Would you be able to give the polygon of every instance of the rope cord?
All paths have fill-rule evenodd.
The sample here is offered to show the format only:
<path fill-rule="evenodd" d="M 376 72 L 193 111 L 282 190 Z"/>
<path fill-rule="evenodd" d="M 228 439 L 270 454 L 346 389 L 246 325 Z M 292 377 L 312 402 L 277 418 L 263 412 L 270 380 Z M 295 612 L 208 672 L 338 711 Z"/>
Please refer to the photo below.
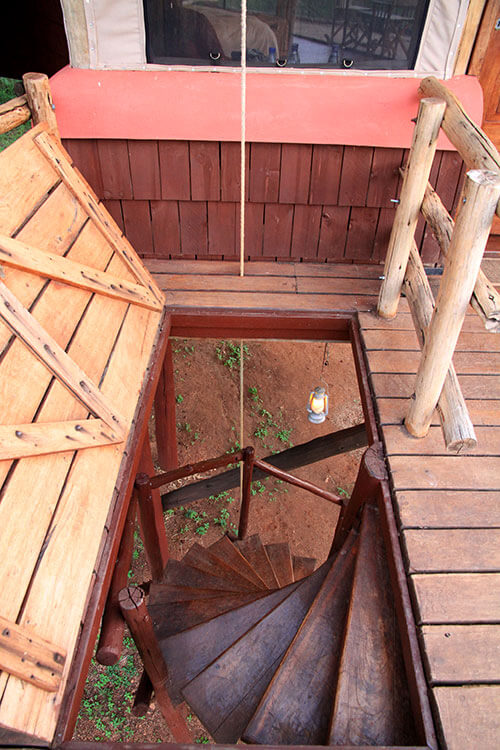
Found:
<path fill-rule="evenodd" d="M 246 153 L 246 81 L 247 67 L 246 63 L 247 25 L 247 0 L 242 0 L 241 21 L 241 141 L 240 145 L 241 149 L 240 160 L 240 262 L 240 276 L 244 277 L 245 224 L 245 183 L 246 161 L 245 157 Z"/>
<path fill-rule="evenodd" d="M 242 0 L 241 17 L 241 131 L 240 154 L 240 277 L 244 276 L 245 225 L 245 202 L 246 196 L 245 192 L 246 172 L 246 78 L 247 68 L 246 64 L 247 28 L 247 0 Z M 244 347 L 243 340 L 240 340 L 240 446 L 244 447 Z M 243 462 L 240 462 L 240 503 L 243 496 Z"/>

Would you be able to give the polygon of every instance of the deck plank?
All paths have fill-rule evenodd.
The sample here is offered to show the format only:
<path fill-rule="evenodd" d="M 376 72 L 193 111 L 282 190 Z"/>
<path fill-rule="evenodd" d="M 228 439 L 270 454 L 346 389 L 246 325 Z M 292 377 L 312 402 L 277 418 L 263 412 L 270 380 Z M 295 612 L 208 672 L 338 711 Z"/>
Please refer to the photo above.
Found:
<path fill-rule="evenodd" d="M 390 456 L 389 461 L 393 481 L 397 489 L 441 489 L 500 490 L 500 462 L 497 456 L 439 456 L 433 455 L 424 457 L 418 456 Z"/>
<path fill-rule="evenodd" d="M 468 747 L 484 750 L 497 750 L 500 733 L 500 685 L 484 685 L 472 686 L 458 687 L 436 687 L 432 691 L 439 713 L 443 732 L 448 750 L 464 750 L 464 737 Z"/>
<path fill-rule="evenodd" d="M 384 426 L 384 439 L 387 455 L 446 456 L 454 455 L 448 451 L 443 437 L 441 426 L 431 426 L 428 433 L 424 438 L 418 439 L 411 436 L 403 425 L 389 425 Z M 464 449 L 460 454 L 484 456 L 497 456 L 500 443 L 500 425 L 489 427 L 475 426 L 477 444 L 474 448 Z"/>
<path fill-rule="evenodd" d="M 439 574 L 417 574 L 410 577 L 415 593 L 419 623 L 432 624 L 454 623 L 459 624 L 482 623 L 500 623 L 500 574 L 495 573 Z"/>
<path fill-rule="evenodd" d="M 492 427 L 500 425 L 500 398 L 498 399 L 467 399 L 466 404 L 472 421 L 476 428 L 490 426 Z M 381 397 L 377 399 L 377 408 L 381 425 L 401 425 L 407 413 L 409 403 L 408 398 L 389 398 Z M 436 426 L 441 424 L 437 411 L 435 411 L 432 420 L 432 425 Z M 461 381 L 463 384 L 463 377 Z"/>
<path fill-rule="evenodd" d="M 476 529 L 412 529 L 404 530 L 402 534 L 406 548 L 408 561 L 408 569 L 410 573 L 433 572 L 500 572 L 500 529 L 496 528 Z"/>
<path fill-rule="evenodd" d="M 423 625 L 422 632 L 427 660 L 428 677 L 432 685 L 443 684 L 481 684 L 498 682 L 500 671 L 500 625 L 445 625 Z"/>
<path fill-rule="evenodd" d="M 467 529 L 480 528 L 500 528 L 500 492 L 448 490 L 439 489 L 420 491 L 397 490 L 395 496 L 402 528 L 463 528 Z"/>

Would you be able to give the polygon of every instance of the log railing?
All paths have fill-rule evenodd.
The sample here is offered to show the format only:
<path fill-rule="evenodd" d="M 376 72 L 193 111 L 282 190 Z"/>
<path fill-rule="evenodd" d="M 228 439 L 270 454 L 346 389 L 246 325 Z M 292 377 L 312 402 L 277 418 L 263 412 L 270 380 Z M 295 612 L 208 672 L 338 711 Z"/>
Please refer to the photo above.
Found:
<path fill-rule="evenodd" d="M 48 78 L 45 74 L 37 73 L 27 73 L 22 77 L 26 93 L 23 95 L 10 100 L 0 106 L 0 134 L 6 133 L 27 122 L 32 119 L 34 125 L 42 122 L 46 122 L 50 131 L 59 138 L 59 133 Z"/>
<path fill-rule="evenodd" d="M 439 412 L 448 449 L 457 451 L 475 446 L 477 442 L 452 363 L 452 358 L 469 302 L 489 331 L 500 331 L 500 295 L 481 270 L 480 265 L 495 212 L 500 215 L 500 158 L 494 146 L 484 133 L 470 120 L 454 95 L 435 78 L 426 78 L 420 85 L 421 100 L 408 164 L 404 173 L 400 200 L 391 234 L 377 312 L 383 318 L 393 318 L 397 311 L 400 294 L 404 288 L 422 351 L 422 355 L 415 386 L 405 424 L 410 434 L 416 437 L 426 436 L 436 405 Z M 455 224 L 428 182 L 438 136 L 441 127 L 462 157 L 468 169 Z M 414 233 L 420 210 L 436 237 L 446 261 L 438 296 L 435 302 L 414 239 Z"/>

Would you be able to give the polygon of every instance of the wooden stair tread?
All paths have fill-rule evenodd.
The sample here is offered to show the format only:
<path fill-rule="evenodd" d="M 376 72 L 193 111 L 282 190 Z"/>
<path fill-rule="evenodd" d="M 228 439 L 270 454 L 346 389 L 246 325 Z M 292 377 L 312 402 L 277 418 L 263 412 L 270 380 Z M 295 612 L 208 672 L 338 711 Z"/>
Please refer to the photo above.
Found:
<path fill-rule="evenodd" d="M 273 664 L 277 666 L 293 638 L 331 565 L 331 559 L 309 577 L 301 581 L 287 598 L 237 641 L 184 688 L 182 694 L 217 742 L 224 734 L 224 742 L 232 743 L 238 740 L 251 716 L 246 709 L 250 710 L 264 693 L 268 680 L 263 680 L 263 676 Z M 269 681 L 273 674 L 269 671 Z"/>
<path fill-rule="evenodd" d="M 264 545 L 280 587 L 287 585 L 294 581 L 292 559 L 288 543 L 285 542 Z"/>
<path fill-rule="evenodd" d="M 253 744 L 278 745 L 320 745 L 326 743 L 337 676 L 344 628 L 348 607 L 357 549 L 356 534 L 352 532 L 331 567 L 312 605 L 271 682 L 257 710 L 244 733 L 243 741 Z"/>
<path fill-rule="evenodd" d="M 183 558 L 182 562 L 202 571 L 207 573 L 227 580 L 231 583 L 239 583 L 242 587 L 247 588 L 253 584 L 253 588 L 265 588 L 264 584 L 256 579 L 256 583 L 243 576 L 210 550 L 195 542 Z"/>
<path fill-rule="evenodd" d="M 248 581 L 245 582 L 240 576 L 235 576 L 233 581 L 206 573 L 183 562 L 171 559 L 166 565 L 163 581 L 168 584 L 193 588 L 197 588 L 212 589 L 218 591 L 233 591 L 237 592 L 246 591 L 255 591 L 256 587 Z"/>
<path fill-rule="evenodd" d="M 236 546 L 241 553 L 253 568 L 269 589 L 274 589 L 279 587 L 279 585 L 270 562 L 265 548 L 258 534 L 255 534 L 237 542 Z"/>
<path fill-rule="evenodd" d="M 159 640 L 206 622 L 227 612 L 250 603 L 266 595 L 267 591 L 260 591 L 236 594 L 232 593 L 208 599 L 194 599 L 154 604 L 148 604 L 148 610 L 152 618 L 156 635 Z"/>
<path fill-rule="evenodd" d="M 399 745 L 412 744 L 415 740 L 407 686 L 388 570 L 377 510 L 369 505 L 364 507 L 358 551 L 347 620 L 328 744 L 333 745 Z"/>
<path fill-rule="evenodd" d="M 293 572 L 294 580 L 298 581 L 314 572 L 316 566 L 317 560 L 314 558 L 299 556 L 293 556 L 292 559 Z"/>
<path fill-rule="evenodd" d="M 208 548 L 212 554 L 219 558 L 227 565 L 235 570 L 244 578 L 259 588 L 267 588 L 264 582 L 259 576 L 245 557 L 241 553 L 233 542 L 226 536 L 224 536 Z"/>
<path fill-rule="evenodd" d="M 256 594 L 258 591 L 252 592 L 222 592 L 216 589 L 206 589 L 179 585 L 179 586 L 169 583 L 153 582 L 150 586 L 149 602 L 154 605 L 195 600 L 205 600 L 216 599 L 221 596 L 230 595 L 236 596 L 240 594 L 252 593 Z"/>
<path fill-rule="evenodd" d="M 176 702 L 182 702 L 181 689 L 227 649 L 237 640 L 285 599 L 299 585 L 295 583 L 287 587 L 271 592 L 257 600 L 221 615 L 209 621 L 179 633 L 168 638 L 160 639 L 160 647 L 168 667 L 169 677 L 168 689 L 172 699 Z"/>

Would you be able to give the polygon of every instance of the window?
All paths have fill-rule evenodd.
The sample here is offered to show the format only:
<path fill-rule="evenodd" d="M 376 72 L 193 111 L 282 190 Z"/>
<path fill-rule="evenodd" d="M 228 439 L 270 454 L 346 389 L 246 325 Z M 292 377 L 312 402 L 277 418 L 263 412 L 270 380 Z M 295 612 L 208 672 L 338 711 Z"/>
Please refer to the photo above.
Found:
<path fill-rule="evenodd" d="M 406 70 L 414 67 L 429 0 L 248 0 L 247 25 L 247 65 L 270 66 Z M 169 64 L 238 65 L 241 60 L 241 4 L 239 0 L 144 0 L 147 60 L 151 63 Z"/>

